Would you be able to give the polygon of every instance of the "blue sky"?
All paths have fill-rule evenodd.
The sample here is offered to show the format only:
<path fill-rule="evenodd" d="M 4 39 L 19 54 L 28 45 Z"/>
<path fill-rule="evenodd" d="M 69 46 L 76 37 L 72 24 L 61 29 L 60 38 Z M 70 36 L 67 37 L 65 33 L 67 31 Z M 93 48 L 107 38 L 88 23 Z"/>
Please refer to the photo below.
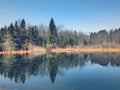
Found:
<path fill-rule="evenodd" d="M 80 31 L 85 32 L 87 33 L 93 31 L 91 32 L 97 31 L 103 29 L 107 29 L 107 30 L 116 28 L 120 28 L 120 0 L 0 0 L 0 27 L 5 25 L 9 25 L 9 23 L 13 22 L 20 19 L 24 18 L 28 24 L 29 23 L 35 25 L 43 24 L 48 25 L 51 17 L 53 17 L 55 21 L 56 25 L 64 25 L 65 28 Z"/>

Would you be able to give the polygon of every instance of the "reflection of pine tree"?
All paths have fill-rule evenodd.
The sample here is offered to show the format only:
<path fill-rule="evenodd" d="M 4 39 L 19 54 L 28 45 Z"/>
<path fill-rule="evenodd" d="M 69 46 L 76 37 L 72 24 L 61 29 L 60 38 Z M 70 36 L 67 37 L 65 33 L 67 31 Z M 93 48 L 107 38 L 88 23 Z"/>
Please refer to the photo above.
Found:
<path fill-rule="evenodd" d="M 49 65 L 48 70 L 50 75 L 50 79 L 53 84 L 55 81 L 56 76 L 58 71 L 58 62 L 53 56 L 49 56 L 48 58 L 49 62 Z"/>
<path fill-rule="evenodd" d="M 52 66 L 50 72 L 50 79 L 52 83 L 52 85 L 55 81 L 56 76 L 58 67 L 54 66 Z"/>
<path fill-rule="evenodd" d="M 20 76 L 22 82 L 24 85 L 26 78 L 25 73 L 22 73 L 24 74 Z"/>

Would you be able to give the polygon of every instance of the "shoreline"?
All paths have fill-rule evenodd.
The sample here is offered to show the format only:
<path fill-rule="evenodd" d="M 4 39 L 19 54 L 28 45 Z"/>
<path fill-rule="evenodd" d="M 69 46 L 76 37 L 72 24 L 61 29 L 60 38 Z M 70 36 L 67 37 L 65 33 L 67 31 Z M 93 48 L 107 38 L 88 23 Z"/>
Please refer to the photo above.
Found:
<path fill-rule="evenodd" d="M 15 54 L 24 54 L 31 53 L 31 50 L 21 50 L 17 51 L 0 51 L 0 55 L 4 55 Z"/>
<path fill-rule="evenodd" d="M 120 49 L 116 48 L 112 49 L 114 48 L 54 48 L 56 49 L 52 49 L 51 52 L 54 53 L 120 53 Z"/>
<path fill-rule="evenodd" d="M 15 50 L 11 51 L 0 51 L 0 55 L 16 54 L 36 54 L 37 55 L 42 54 L 46 54 L 47 52 L 54 53 L 120 53 L 120 48 L 98 48 L 94 47 L 96 48 L 84 47 L 73 47 L 59 48 L 60 47 L 56 48 L 51 48 L 48 52 L 47 49 L 42 47 L 42 48 L 33 49 L 29 50 L 23 50 L 13 51 Z"/>

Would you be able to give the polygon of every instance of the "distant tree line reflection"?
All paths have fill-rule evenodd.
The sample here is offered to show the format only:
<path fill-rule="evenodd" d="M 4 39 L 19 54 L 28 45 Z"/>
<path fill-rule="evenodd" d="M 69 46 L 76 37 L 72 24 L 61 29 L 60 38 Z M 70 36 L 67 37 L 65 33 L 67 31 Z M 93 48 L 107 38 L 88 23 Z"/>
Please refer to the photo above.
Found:
<path fill-rule="evenodd" d="M 0 74 L 3 75 L 3 76 L 15 81 L 16 83 L 19 82 L 25 83 L 26 77 L 28 77 L 32 75 L 36 76 L 38 75 L 42 76 L 49 75 L 50 77 L 51 83 L 54 83 L 56 78 L 56 75 L 61 73 L 62 71 L 63 73 L 63 69 L 65 69 L 67 70 L 74 67 L 83 67 L 88 63 L 86 62 L 91 62 L 91 64 L 98 64 L 102 66 L 107 66 L 109 65 L 119 67 L 120 65 L 120 55 L 118 54 L 101 53 L 97 54 L 69 54 L 64 53 L 60 54 L 49 54 L 33 57 L 31 59 L 30 55 L 0 55 Z"/>

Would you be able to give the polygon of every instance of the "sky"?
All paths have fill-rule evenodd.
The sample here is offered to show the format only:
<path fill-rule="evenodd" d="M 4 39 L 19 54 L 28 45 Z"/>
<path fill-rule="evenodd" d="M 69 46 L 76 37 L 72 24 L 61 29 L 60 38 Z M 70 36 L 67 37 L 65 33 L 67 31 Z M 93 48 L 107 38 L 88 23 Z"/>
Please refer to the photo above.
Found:
<path fill-rule="evenodd" d="M 49 22 L 51 18 L 54 18 L 55 24 L 64 26 L 64 28 L 72 30 L 75 30 L 87 33 L 91 32 L 95 32 L 104 29 L 109 30 L 111 29 L 120 28 L 120 0 L 0 0 L 0 27 L 2 27 L 6 25 L 9 25 L 12 21 L 13 23 L 17 20 L 25 18 L 23 19 L 25 19 L 27 23 L 29 23 L 33 25 L 37 25 L 42 24 L 49 25 Z"/>

